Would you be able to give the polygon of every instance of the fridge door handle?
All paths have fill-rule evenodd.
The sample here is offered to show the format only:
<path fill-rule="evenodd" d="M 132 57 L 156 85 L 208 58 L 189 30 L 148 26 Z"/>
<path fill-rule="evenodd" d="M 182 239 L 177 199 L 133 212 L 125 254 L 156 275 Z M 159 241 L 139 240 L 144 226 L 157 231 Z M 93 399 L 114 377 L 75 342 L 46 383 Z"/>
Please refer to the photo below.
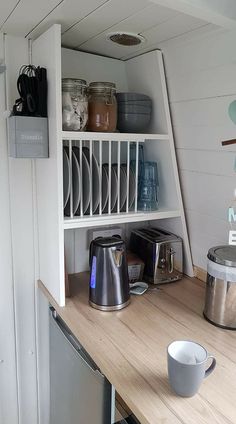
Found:
<path fill-rule="evenodd" d="M 74 348 L 86 364 L 93 372 L 98 373 L 103 377 L 103 375 L 98 368 L 94 362 L 89 356 L 82 346 L 65 325 L 58 315 L 56 311 L 52 306 L 50 310 L 51 315 L 55 323 L 68 341 Z"/>

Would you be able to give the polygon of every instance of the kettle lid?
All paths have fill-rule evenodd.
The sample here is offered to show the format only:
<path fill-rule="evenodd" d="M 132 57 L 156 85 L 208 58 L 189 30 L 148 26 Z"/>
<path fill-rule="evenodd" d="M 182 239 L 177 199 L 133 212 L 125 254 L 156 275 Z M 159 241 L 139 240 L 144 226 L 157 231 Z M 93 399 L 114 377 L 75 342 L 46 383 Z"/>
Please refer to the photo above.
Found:
<path fill-rule="evenodd" d="M 103 248 L 107 248 L 111 247 L 120 246 L 124 244 L 124 241 L 118 236 L 114 236 L 112 237 L 100 237 L 96 239 L 93 240 L 93 244 L 99 246 Z"/>

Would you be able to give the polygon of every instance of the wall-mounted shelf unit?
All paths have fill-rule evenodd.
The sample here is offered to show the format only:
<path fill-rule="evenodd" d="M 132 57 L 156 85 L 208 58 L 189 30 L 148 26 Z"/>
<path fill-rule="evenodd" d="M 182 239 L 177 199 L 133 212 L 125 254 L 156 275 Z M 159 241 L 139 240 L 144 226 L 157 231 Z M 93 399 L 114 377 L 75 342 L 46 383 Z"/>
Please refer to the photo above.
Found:
<path fill-rule="evenodd" d="M 87 228 L 108 225 L 128 225 L 128 233 L 137 222 L 141 225 L 149 222 L 154 226 L 163 225 L 183 238 L 185 257 L 185 272 L 189 275 L 193 275 L 191 258 L 179 180 L 169 108 L 162 54 L 160 51 L 153 51 L 126 61 L 118 60 L 61 48 L 61 30 L 59 25 L 55 25 L 32 43 L 32 53 L 33 61 L 47 68 L 48 73 L 49 159 L 36 160 L 37 209 L 38 221 L 40 278 L 56 300 L 62 307 L 65 303 L 64 266 L 65 252 L 69 272 L 79 272 L 87 270 L 87 244 L 85 233 Z M 136 143 L 136 162 L 138 163 L 138 148 L 141 143 L 145 145 L 145 160 L 158 161 L 160 193 L 159 198 L 159 210 L 151 212 L 142 212 L 137 209 L 137 179 L 138 167 L 135 168 L 136 184 L 136 193 L 135 200 L 131 208 L 128 203 L 121 209 L 119 196 L 114 210 L 108 205 L 108 211 L 102 211 L 101 205 L 94 211 L 92 206 L 84 213 L 81 206 L 76 213 L 71 212 L 74 203 L 70 200 L 69 216 L 64 217 L 63 180 L 63 145 L 67 148 L 71 161 L 73 146 L 77 146 L 81 151 L 86 146 L 91 161 L 95 151 L 98 164 L 99 196 L 98 206 L 101 204 L 101 172 L 103 163 L 108 162 L 108 172 L 113 163 L 130 165 L 130 143 Z M 148 134 L 73 132 L 62 131 L 61 77 L 72 77 L 84 79 L 88 81 L 112 81 L 116 83 L 118 91 L 141 92 L 150 96 L 153 101 L 153 111 Z M 118 176 L 118 194 L 120 181 Z M 91 191 L 91 206 L 93 204 Z"/>

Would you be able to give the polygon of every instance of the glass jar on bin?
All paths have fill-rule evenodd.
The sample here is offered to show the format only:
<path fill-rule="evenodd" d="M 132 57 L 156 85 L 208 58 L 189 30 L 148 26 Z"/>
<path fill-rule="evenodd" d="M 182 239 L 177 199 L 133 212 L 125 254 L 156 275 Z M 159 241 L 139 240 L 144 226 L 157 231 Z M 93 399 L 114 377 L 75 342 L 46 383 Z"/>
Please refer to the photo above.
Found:
<path fill-rule="evenodd" d="M 109 132 L 113 132 L 116 130 L 117 120 L 117 103 L 115 94 L 116 92 L 116 84 L 109 82 L 93 82 L 89 84 L 88 93 L 88 109 L 89 113 L 88 120 L 88 131 Z"/>
<path fill-rule="evenodd" d="M 68 131 L 85 131 L 88 119 L 88 107 L 87 88 L 87 84 L 85 80 L 80 79 L 64 78 L 62 81 L 62 124 L 63 130 Z"/>

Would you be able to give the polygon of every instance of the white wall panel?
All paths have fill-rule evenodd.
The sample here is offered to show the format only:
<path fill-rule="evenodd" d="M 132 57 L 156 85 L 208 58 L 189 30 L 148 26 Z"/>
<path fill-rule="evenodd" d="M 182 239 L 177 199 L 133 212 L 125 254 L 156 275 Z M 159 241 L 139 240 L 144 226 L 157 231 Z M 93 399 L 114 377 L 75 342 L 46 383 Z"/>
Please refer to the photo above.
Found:
<path fill-rule="evenodd" d="M 193 172 L 201 174 L 211 174 L 211 175 L 235 177 L 235 172 L 233 168 L 236 152 L 214 151 L 215 152 L 202 150 L 178 149 L 177 151 L 178 161 L 179 165 L 182 170 L 187 171 Z M 214 160 L 211 159 L 214 154 Z"/>
<path fill-rule="evenodd" d="M 126 91 L 128 90 L 126 73 L 125 68 L 125 63 L 121 61 L 114 59 L 109 59 L 105 57 L 92 55 L 82 52 L 74 51 L 66 48 L 62 48 L 62 77 L 67 78 L 80 78 L 85 79 L 88 83 L 92 81 L 116 81 L 117 91 Z"/>
<path fill-rule="evenodd" d="M 182 171 L 180 172 L 182 184 L 184 199 L 186 208 L 192 210 L 212 216 L 223 220 L 227 218 L 227 209 L 230 204 L 236 184 L 236 178 L 234 177 L 219 176 L 189 171 Z"/>
<path fill-rule="evenodd" d="M 220 31 L 200 39 L 175 42 L 163 45 L 174 130 L 182 186 L 191 246 L 194 264 L 206 269 L 206 257 L 208 249 L 214 245 L 227 243 L 229 227 L 227 220 L 227 210 L 231 202 L 236 184 L 236 174 L 234 170 L 234 162 L 236 155 L 236 146 L 222 147 L 221 141 L 236 137 L 236 125 L 232 123 L 228 115 L 228 106 L 236 97 L 235 65 L 236 61 L 235 44 L 235 32 L 226 32 Z"/>
<path fill-rule="evenodd" d="M 30 424 L 38 422 L 37 405 L 36 344 L 35 311 L 35 272 L 34 241 L 34 227 L 32 186 L 33 182 L 32 169 L 32 162 L 28 159 L 9 159 L 10 179 L 10 192 L 13 250 L 13 266 L 15 298 L 16 338 L 17 361 L 19 382 L 19 401 L 20 409 L 19 424 Z M 16 89 L 16 84 L 19 68 L 23 64 L 29 62 L 28 53 L 28 40 L 7 36 L 6 41 L 7 90 L 8 98 L 8 107 L 12 107 L 13 103 L 18 96 Z"/>
<path fill-rule="evenodd" d="M 222 125 L 218 126 L 216 121 L 215 125 L 200 125 L 196 127 L 190 125 L 189 126 L 186 119 L 186 124 L 174 125 L 174 131 L 177 149 L 184 149 L 203 150 L 227 152 L 236 152 L 236 146 L 232 145 L 226 146 L 221 146 L 221 141 L 235 138 L 235 126 L 229 122 L 229 124 Z"/>
<path fill-rule="evenodd" d="M 14 312 L 14 295 L 12 265 L 12 254 L 10 216 L 9 190 L 8 164 L 6 130 L 6 121 L 3 114 L 5 110 L 5 75 L 1 73 L 0 78 L 0 137 L 1 141 L 0 146 L 0 190 L 1 196 L 0 219 L 0 267 L 1 271 L 0 286 L 1 295 L 0 298 L 0 388 L 0 423 L 5 423 L 18 424 L 18 418 L 17 378 L 16 359 L 15 333 Z M 0 57 L 4 58 L 3 34 L 0 34 Z"/>
<path fill-rule="evenodd" d="M 167 48 L 163 47 L 165 53 L 166 63 L 168 64 L 167 71 L 169 90 L 171 101 L 178 101 L 220 96 L 223 95 L 231 95 L 236 93 L 235 71 L 236 55 L 234 45 L 235 35 L 235 31 L 229 32 L 224 32 L 220 31 L 209 35 L 207 38 L 194 40 L 180 44 L 178 48 L 175 44 L 172 48 L 169 44 Z"/>

